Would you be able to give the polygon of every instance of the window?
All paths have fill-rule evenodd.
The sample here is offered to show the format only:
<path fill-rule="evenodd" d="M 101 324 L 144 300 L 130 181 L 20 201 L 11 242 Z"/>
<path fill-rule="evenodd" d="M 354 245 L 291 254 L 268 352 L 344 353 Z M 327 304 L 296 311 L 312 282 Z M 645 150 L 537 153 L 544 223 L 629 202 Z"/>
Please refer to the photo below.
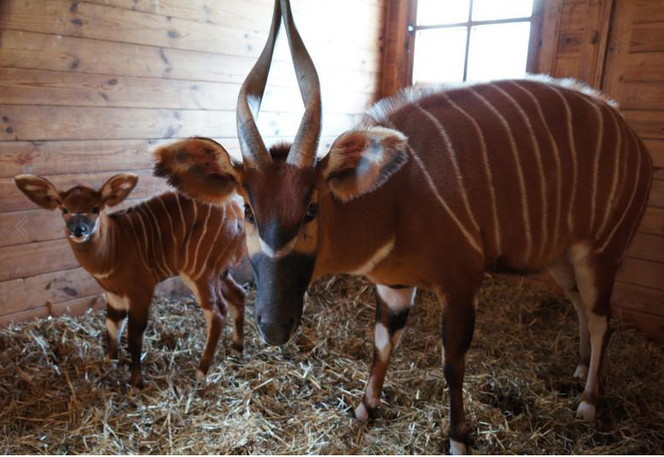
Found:
<path fill-rule="evenodd" d="M 415 22 L 408 28 L 411 34 L 410 47 L 410 65 L 412 84 L 417 84 L 472 81 L 523 76 L 530 67 L 532 42 L 535 35 L 538 15 L 534 12 L 540 2 L 536 0 L 412 0 Z"/>

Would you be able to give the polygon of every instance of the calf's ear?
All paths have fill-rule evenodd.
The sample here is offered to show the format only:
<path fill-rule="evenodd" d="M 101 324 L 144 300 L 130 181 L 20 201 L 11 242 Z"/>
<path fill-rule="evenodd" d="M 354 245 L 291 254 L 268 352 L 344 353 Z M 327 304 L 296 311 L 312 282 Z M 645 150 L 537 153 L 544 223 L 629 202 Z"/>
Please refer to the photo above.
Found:
<path fill-rule="evenodd" d="M 157 148 L 154 153 L 155 165 L 153 171 L 155 176 L 167 178 L 169 184 L 190 197 L 202 201 L 212 203 L 218 203 L 234 192 L 241 180 L 242 172 L 242 167 L 234 165 L 231 160 L 230 156 L 223 146 L 210 139 L 204 138 L 191 138 Z"/>
<path fill-rule="evenodd" d="M 100 190 L 102 203 L 109 207 L 114 206 L 124 201 L 134 188 L 138 181 L 138 175 L 131 173 L 122 173 L 109 178 Z"/>
<path fill-rule="evenodd" d="M 347 131 L 335 140 L 327 157 L 320 163 L 324 167 L 323 176 L 334 196 L 343 202 L 347 202 L 373 191 L 381 186 L 408 161 L 407 146 L 407 137 L 399 131 L 382 127 L 372 127 L 367 129 Z"/>
<path fill-rule="evenodd" d="M 16 186 L 32 201 L 43 208 L 48 209 L 56 209 L 61 203 L 61 198 L 60 194 L 54 185 L 46 179 L 41 177 L 29 174 L 21 174 L 14 177 Z"/>

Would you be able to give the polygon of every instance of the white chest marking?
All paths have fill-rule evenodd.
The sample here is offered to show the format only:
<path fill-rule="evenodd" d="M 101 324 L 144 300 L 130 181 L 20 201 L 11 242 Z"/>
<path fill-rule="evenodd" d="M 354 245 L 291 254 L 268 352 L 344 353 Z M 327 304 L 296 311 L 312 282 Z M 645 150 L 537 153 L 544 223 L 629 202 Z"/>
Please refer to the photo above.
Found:
<path fill-rule="evenodd" d="M 395 239 L 393 236 L 388 242 L 381 247 L 362 265 L 359 268 L 349 274 L 358 275 L 365 275 L 369 273 L 382 261 L 390 254 L 394 247 L 395 243 Z"/>

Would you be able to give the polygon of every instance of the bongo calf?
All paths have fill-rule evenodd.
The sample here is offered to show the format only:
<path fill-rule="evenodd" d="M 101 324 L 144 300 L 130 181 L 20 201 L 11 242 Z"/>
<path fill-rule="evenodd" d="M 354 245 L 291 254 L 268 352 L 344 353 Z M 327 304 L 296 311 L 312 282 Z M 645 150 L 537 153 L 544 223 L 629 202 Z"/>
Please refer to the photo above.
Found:
<path fill-rule="evenodd" d="M 128 344 L 131 357 L 131 386 L 141 386 L 141 353 L 144 333 L 155 286 L 166 278 L 179 275 L 196 296 L 206 318 L 207 336 L 204 350 L 197 373 L 197 379 L 203 379 L 209 368 L 229 307 L 233 322 L 233 348 L 239 351 L 243 349 L 244 292 L 228 273 L 227 268 L 242 255 L 244 242 L 243 213 L 238 203 L 231 199 L 218 206 L 198 202 L 177 193 L 165 193 L 123 211 L 108 214 L 105 208 L 118 205 L 130 194 L 139 179 L 136 174 L 124 173 L 112 177 L 98 190 L 78 185 L 62 193 L 46 179 L 26 174 L 15 176 L 17 187 L 34 202 L 45 209 L 60 209 L 65 223 L 68 240 L 76 258 L 84 269 L 91 274 L 106 292 L 107 304 L 106 324 L 108 340 L 107 357 L 111 359 L 118 359 L 118 344 L 127 316 L 128 320 Z"/>

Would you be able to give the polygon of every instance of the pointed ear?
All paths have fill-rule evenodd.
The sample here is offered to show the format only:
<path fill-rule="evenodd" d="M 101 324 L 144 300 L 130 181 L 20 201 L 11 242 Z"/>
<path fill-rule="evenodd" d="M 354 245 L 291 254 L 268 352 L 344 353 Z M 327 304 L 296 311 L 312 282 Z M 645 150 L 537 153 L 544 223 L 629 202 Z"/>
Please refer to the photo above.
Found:
<path fill-rule="evenodd" d="M 61 203 L 61 198 L 59 192 L 52 183 L 44 178 L 28 174 L 16 175 L 14 179 L 17 187 L 32 201 L 43 208 L 48 209 L 56 209 Z"/>
<path fill-rule="evenodd" d="M 204 138 L 191 138 L 158 148 L 154 153 L 155 165 L 153 171 L 154 176 L 167 178 L 169 184 L 184 193 L 195 199 L 212 203 L 219 202 L 234 192 L 241 180 L 242 172 L 241 166 L 234 166 L 228 153 L 221 145 L 210 139 Z"/>
<path fill-rule="evenodd" d="M 354 130 L 345 133 L 335 140 L 328 155 L 322 164 L 324 168 L 323 173 L 332 193 L 340 200 L 346 202 L 373 191 L 381 186 L 408 161 L 408 155 L 406 151 L 407 139 L 405 135 L 398 131 L 382 127 L 373 127 L 363 130 Z"/>
<path fill-rule="evenodd" d="M 131 173 L 122 173 L 109 178 L 99 191 L 101 195 L 102 203 L 103 204 L 110 207 L 118 204 L 125 200 L 135 187 L 138 181 L 138 175 Z"/>

